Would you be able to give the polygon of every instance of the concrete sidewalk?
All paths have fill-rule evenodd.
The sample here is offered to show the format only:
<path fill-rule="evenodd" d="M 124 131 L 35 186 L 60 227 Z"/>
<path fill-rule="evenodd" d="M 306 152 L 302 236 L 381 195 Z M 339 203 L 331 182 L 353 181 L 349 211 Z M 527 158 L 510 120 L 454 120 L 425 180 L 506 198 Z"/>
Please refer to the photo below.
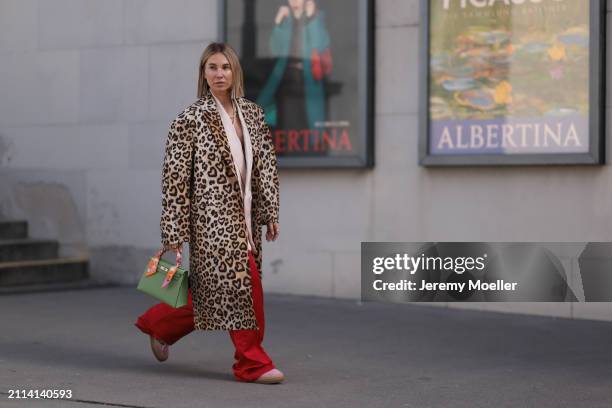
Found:
<path fill-rule="evenodd" d="M 148 338 L 132 325 L 136 317 L 152 303 L 151 299 L 132 288 L 108 288 L 87 290 L 0 296 L 0 407 L 79 407 L 84 406 L 165 407 L 348 407 L 612 407 L 612 323 L 445 309 L 406 304 L 385 304 L 266 294 L 266 335 L 264 346 L 277 366 L 286 373 L 286 382 L 277 386 L 234 382 L 231 372 L 233 349 L 227 332 L 194 332 L 171 347 L 170 360 L 159 364 L 149 351 Z M 73 401 L 8 400 L 9 389 L 49 389 L 72 389 Z"/>

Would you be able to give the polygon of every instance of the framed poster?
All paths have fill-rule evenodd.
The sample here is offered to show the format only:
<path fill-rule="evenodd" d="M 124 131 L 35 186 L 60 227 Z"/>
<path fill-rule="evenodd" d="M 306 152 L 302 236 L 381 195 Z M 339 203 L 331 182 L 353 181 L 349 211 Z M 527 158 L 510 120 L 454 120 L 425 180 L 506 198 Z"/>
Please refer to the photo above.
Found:
<path fill-rule="evenodd" d="M 220 20 L 220 37 L 234 48 L 240 56 L 244 74 L 246 97 L 264 108 L 267 122 L 270 127 L 280 167 L 318 168 L 323 167 L 373 167 L 373 4 L 372 0 L 219 0 Z"/>
<path fill-rule="evenodd" d="M 605 0 L 422 0 L 420 4 L 422 16 L 420 119 L 419 160 L 424 166 L 471 165 L 604 164 L 605 67 Z"/>

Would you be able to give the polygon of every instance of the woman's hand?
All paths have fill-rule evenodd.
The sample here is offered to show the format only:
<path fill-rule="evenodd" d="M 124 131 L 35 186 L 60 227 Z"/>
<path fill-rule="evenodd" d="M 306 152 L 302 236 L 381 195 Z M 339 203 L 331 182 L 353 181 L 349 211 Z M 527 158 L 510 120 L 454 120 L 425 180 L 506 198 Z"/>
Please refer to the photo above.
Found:
<path fill-rule="evenodd" d="M 305 5 L 305 9 L 307 17 L 311 17 L 315 14 L 316 10 L 316 4 L 314 0 L 307 0 Z"/>
<path fill-rule="evenodd" d="M 279 236 L 280 231 L 278 223 L 269 222 L 267 225 L 266 240 L 269 241 L 275 241 Z"/>
<path fill-rule="evenodd" d="M 282 22 L 284 18 L 288 17 L 290 13 L 290 10 L 288 6 L 282 5 L 284 6 L 279 7 L 279 9 L 275 18 L 275 24 L 278 25 Z"/>
<path fill-rule="evenodd" d="M 171 250 L 176 252 L 178 251 L 182 251 L 182 244 L 172 244 L 170 245 L 165 246 L 166 251 L 167 250 Z"/>

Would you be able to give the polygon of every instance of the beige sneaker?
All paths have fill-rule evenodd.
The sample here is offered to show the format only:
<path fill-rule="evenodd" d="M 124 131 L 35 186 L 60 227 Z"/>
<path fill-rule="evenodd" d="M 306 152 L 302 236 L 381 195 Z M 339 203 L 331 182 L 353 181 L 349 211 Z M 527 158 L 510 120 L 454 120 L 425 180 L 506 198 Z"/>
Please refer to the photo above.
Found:
<path fill-rule="evenodd" d="M 156 339 L 152 336 L 150 336 L 150 341 L 151 349 L 154 355 L 159 362 L 162 362 L 168 359 L 169 353 L 169 346 L 164 342 L 162 340 Z"/>
<path fill-rule="evenodd" d="M 256 380 L 254 381 L 255 383 L 268 384 L 274 384 L 282 382 L 284 379 L 284 374 L 279 370 L 275 368 L 275 369 L 270 370 L 263 374 Z"/>

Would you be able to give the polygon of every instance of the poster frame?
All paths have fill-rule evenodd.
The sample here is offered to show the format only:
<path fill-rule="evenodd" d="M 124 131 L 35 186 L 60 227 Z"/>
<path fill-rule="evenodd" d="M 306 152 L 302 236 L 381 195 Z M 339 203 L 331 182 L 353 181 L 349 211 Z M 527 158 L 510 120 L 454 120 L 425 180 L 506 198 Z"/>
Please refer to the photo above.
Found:
<path fill-rule="evenodd" d="M 375 79 L 374 64 L 374 0 L 354 0 L 358 8 L 358 41 L 359 45 L 358 64 L 358 84 L 360 85 L 358 101 L 358 115 L 359 127 L 363 131 L 355 137 L 363 141 L 364 150 L 352 156 L 343 157 L 341 156 L 305 157 L 278 156 L 278 168 L 311 168 L 316 169 L 327 168 L 370 169 L 374 167 L 375 139 L 374 83 Z M 227 0 L 217 0 L 218 35 L 219 41 L 227 42 Z M 244 70 L 249 68 L 243 66 Z"/>
<path fill-rule="evenodd" d="M 601 165 L 605 164 L 605 98 L 606 94 L 605 61 L 606 35 L 606 0 L 589 0 L 589 26 L 590 32 L 589 43 L 589 151 L 585 153 L 560 153 L 514 154 L 510 155 L 496 154 L 434 155 L 429 153 L 430 129 L 429 104 L 430 69 L 430 19 L 431 15 L 430 0 L 420 0 L 420 17 L 421 21 L 419 59 L 419 130 L 419 165 L 424 166 L 501 166 L 524 165 Z M 435 27 L 441 30 L 445 27 Z"/>

